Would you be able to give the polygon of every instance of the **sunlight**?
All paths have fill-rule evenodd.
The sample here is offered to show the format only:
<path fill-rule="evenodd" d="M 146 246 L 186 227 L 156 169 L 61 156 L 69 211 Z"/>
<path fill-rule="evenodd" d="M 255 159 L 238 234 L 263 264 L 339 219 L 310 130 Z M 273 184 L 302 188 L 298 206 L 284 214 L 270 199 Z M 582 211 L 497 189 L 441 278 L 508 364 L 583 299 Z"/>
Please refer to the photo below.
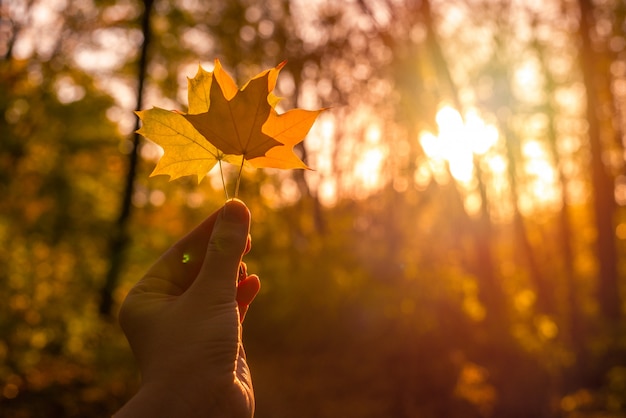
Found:
<path fill-rule="evenodd" d="M 438 112 L 436 120 L 440 131 L 439 137 L 445 143 L 445 157 L 450 165 L 450 172 L 454 178 L 464 183 L 468 183 L 472 179 L 474 167 L 473 164 L 473 157 L 474 149 L 473 142 L 480 138 L 480 131 L 474 126 L 471 128 L 465 124 L 459 112 L 449 107 L 444 107 Z"/>
<path fill-rule="evenodd" d="M 318 197 L 321 203 L 325 205 L 330 206 L 336 202 L 337 198 L 337 187 L 336 182 L 326 180 L 319 184 L 317 191 Z"/>
<path fill-rule="evenodd" d="M 446 105 L 440 109 L 436 116 L 438 135 L 425 131 L 420 134 L 419 141 L 428 159 L 426 165 L 435 181 L 444 185 L 450 176 L 466 189 L 467 197 L 471 195 L 475 180 L 475 159 L 479 159 L 483 171 L 488 175 L 489 189 L 498 196 L 503 196 L 509 187 L 508 176 L 508 160 L 496 148 L 499 138 L 499 133 L 496 127 L 487 123 L 474 111 L 469 111 L 464 119 L 458 111 Z M 558 176 L 550 157 L 550 153 L 539 139 L 527 139 L 522 146 L 524 180 L 520 183 L 518 205 L 523 214 L 529 214 L 538 209 L 559 206 L 561 201 Z M 479 202 L 469 199 L 466 203 L 475 211 L 479 206 Z"/>
<path fill-rule="evenodd" d="M 334 119 L 328 114 L 322 114 L 312 128 L 308 137 L 305 142 L 308 158 L 307 162 L 313 170 L 304 172 L 305 178 L 310 188 L 316 191 L 317 195 L 321 203 L 327 206 L 332 206 L 335 202 L 337 198 L 337 191 L 336 178 L 333 174 L 335 170 L 335 161 L 336 145 L 335 141 L 336 127 Z"/>
<path fill-rule="evenodd" d="M 538 206 L 548 206 L 559 205 L 561 200 L 560 192 L 558 186 L 558 179 L 557 174 L 549 158 L 549 154 L 542 143 L 536 140 L 529 140 L 522 146 L 522 153 L 526 160 L 524 168 L 528 178 L 525 189 L 520 196 L 520 210 L 525 213 L 530 213 Z"/>
<path fill-rule="evenodd" d="M 367 191 L 373 190 L 380 186 L 381 180 L 381 173 L 385 154 L 380 144 L 381 136 L 380 128 L 376 125 L 370 125 L 367 129 L 365 135 L 365 142 L 361 156 L 357 161 L 354 168 L 354 174 L 361 187 Z"/>
<path fill-rule="evenodd" d="M 467 184 L 471 182 L 474 175 L 474 155 L 485 155 L 496 143 L 499 137 L 497 129 L 493 126 L 485 123 L 475 111 L 468 112 L 464 121 L 459 112 L 451 107 L 445 105 L 437 112 L 436 119 L 440 134 L 436 135 L 429 132 L 422 132 L 420 136 L 420 142 L 424 151 L 435 166 L 436 171 L 446 168 L 437 162 L 448 162 L 450 173 L 457 181 Z M 438 172 L 433 172 L 436 178 L 442 175 Z"/>
<path fill-rule="evenodd" d="M 543 98 L 543 81 L 540 75 L 542 71 L 539 71 L 539 63 L 532 59 L 528 59 L 517 69 L 513 75 L 513 83 L 512 88 L 515 95 L 520 99 L 528 103 L 540 103 Z"/>
<path fill-rule="evenodd" d="M 390 152 L 388 142 L 389 131 L 383 131 L 384 122 L 375 116 L 371 108 L 363 107 L 342 119 L 341 124 L 352 127 L 337 141 L 336 136 L 340 126 L 331 114 L 322 115 L 312 129 L 305 142 L 309 166 L 314 170 L 305 172 L 306 181 L 312 189 L 316 190 L 318 198 L 324 205 L 332 206 L 341 195 L 359 199 L 367 197 L 381 188 L 390 180 L 386 172 Z"/>
<path fill-rule="evenodd" d="M 384 153 L 380 147 L 376 147 L 365 152 L 362 157 L 357 163 L 354 170 L 356 175 L 360 180 L 364 189 L 372 189 L 380 185 L 380 174 L 384 157 Z"/>

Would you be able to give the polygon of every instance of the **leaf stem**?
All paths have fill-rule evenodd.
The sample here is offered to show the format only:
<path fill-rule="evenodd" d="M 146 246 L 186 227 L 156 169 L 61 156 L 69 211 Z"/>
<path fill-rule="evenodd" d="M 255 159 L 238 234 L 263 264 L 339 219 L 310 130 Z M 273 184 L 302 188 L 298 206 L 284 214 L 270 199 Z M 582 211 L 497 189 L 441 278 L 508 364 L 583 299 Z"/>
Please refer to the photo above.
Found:
<path fill-rule="evenodd" d="M 229 200 L 229 197 L 225 181 L 222 166 L 222 161 L 220 158 L 218 161 L 220 173 L 221 178 L 225 195 L 226 200 Z"/>
<path fill-rule="evenodd" d="M 239 169 L 238 177 L 237 178 L 235 192 L 234 197 L 237 198 L 238 196 L 239 189 L 241 177 L 242 172 L 244 164 L 244 156 L 242 155 L 240 168 Z"/>

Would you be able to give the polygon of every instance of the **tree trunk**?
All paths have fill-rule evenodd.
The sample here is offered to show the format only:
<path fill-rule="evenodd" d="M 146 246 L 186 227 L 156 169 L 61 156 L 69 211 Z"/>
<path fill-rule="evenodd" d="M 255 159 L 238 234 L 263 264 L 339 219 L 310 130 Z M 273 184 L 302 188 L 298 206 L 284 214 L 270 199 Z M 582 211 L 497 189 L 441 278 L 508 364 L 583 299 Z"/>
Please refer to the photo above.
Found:
<path fill-rule="evenodd" d="M 513 219 L 517 241 L 520 249 L 520 253 L 525 261 L 529 276 L 537 297 L 537 311 L 541 313 L 555 314 L 554 293 L 554 287 L 545 279 L 545 275 L 540 268 L 536 258 L 534 249 L 528 237 L 528 233 L 525 220 L 519 208 L 519 199 L 516 163 L 518 159 L 518 154 L 513 148 L 521 142 L 508 127 L 504 127 L 506 142 L 507 157 L 509 161 L 509 180 L 512 198 L 513 199 L 514 219 Z"/>
<path fill-rule="evenodd" d="M 538 55 L 541 68 L 546 80 L 546 87 L 549 97 L 545 105 L 548 122 L 547 136 L 549 148 L 559 181 L 561 197 L 561 209 L 558 216 L 557 233 L 559 250 L 562 263 L 564 298 L 563 321 L 566 325 L 563 337 L 572 348 L 576 356 L 576 362 L 571 368 L 566 390 L 570 390 L 580 385 L 581 372 L 587 368 L 587 354 L 585 348 L 586 332 L 581 313 L 575 269 L 574 270 L 575 258 L 572 244 L 574 237 L 571 222 L 570 209 L 567 198 L 567 191 L 568 179 L 563 170 L 563 166 L 558 149 L 557 129 L 555 123 L 555 112 L 556 104 L 553 93 L 558 89 L 558 84 L 554 78 L 547 64 L 547 53 L 544 48 L 539 42 L 535 42 L 535 49 Z"/>
<path fill-rule="evenodd" d="M 591 172 L 593 204 L 597 236 L 596 241 L 596 255 L 598 262 L 598 279 L 597 296 L 600 309 L 606 320 L 616 324 L 621 315 L 617 262 L 617 253 L 615 240 L 613 216 L 615 211 L 614 190 L 612 175 L 608 172 L 603 160 L 603 146 L 601 136 L 601 121 L 598 113 L 601 106 L 599 102 L 597 91 L 606 75 L 597 71 L 595 66 L 597 57 L 593 49 L 590 32 L 594 25 L 593 16 L 594 8 L 591 0 L 578 0 L 580 16 L 579 35 L 581 46 L 579 57 L 581 69 L 586 90 L 588 133 L 591 155 Z"/>
<path fill-rule="evenodd" d="M 124 254 L 130 239 L 128 235 L 128 224 L 130 219 L 132 204 L 132 198 L 138 162 L 139 134 L 134 132 L 132 138 L 133 147 L 129 155 L 128 168 L 125 187 L 118 218 L 113 230 L 110 242 L 110 264 L 101 293 L 99 312 L 102 316 L 110 316 L 113 303 L 112 294 L 117 284 L 124 258 Z M 148 61 L 147 56 L 148 49 L 151 38 L 150 17 L 153 4 L 153 0 L 144 0 L 144 12 L 142 18 L 142 28 L 143 40 L 139 60 L 137 76 L 137 93 L 136 110 L 141 110 L 142 106 L 144 87 Z M 139 127 L 139 119 L 136 119 L 135 132 Z"/>
<path fill-rule="evenodd" d="M 495 321 L 501 324 L 505 324 L 507 316 L 504 293 L 500 284 L 497 279 L 495 264 L 492 253 L 491 244 L 493 240 L 493 234 L 485 186 L 479 163 L 475 160 L 475 165 L 478 187 L 482 201 L 480 217 L 476 222 L 472 221 L 464 210 L 464 222 L 469 228 L 465 228 L 472 236 L 475 251 L 473 264 L 470 268 L 471 272 L 480 278 L 479 283 L 481 287 L 479 293 L 481 301 L 485 306 L 488 312 L 487 321 Z M 421 10 L 423 14 L 426 27 L 428 48 L 437 71 L 441 76 L 441 80 L 447 91 L 447 95 L 464 119 L 464 107 L 460 100 L 457 86 L 453 79 L 446 59 L 443 52 L 436 32 L 434 28 L 431 10 L 430 0 L 423 0 L 421 4 Z M 463 205 L 460 193 L 456 190 L 456 199 L 461 206 Z"/>

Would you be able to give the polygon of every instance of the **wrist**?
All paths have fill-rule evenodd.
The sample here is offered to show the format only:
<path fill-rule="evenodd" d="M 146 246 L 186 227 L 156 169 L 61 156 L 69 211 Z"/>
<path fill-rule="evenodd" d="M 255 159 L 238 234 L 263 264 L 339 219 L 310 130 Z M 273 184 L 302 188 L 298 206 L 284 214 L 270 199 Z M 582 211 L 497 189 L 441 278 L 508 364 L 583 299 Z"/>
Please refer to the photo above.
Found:
<path fill-rule="evenodd" d="M 239 382 L 235 382 L 227 388 L 212 392 L 208 389 L 199 393 L 195 391 L 188 391 L 175 384 L 149 383 L 142 384 L 138 392 L 115 414 L 113 418 L 170 418 L 175 417 L 198 418 L 252 418 L 254 411 L 254 398 L 251 391 Z"/>
<path fill-rule="evenodd" d="M 146 417 L 165 418 L 181 416 L 193 418 L 210 417 L 205 410 L 208 402 L 203 402 L 203 404 L 197 404 L 183 396 L 171 385 L 149 384 L 142 384 L 139 390 L 117 413 L 113 418 L 141 418 Z"/>

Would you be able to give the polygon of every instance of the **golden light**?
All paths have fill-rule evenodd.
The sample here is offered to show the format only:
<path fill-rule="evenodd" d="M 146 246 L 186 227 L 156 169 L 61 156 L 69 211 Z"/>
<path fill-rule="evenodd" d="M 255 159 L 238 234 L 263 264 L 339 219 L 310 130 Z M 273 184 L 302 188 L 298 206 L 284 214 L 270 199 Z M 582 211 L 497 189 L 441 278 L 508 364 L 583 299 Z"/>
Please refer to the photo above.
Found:
<path fill-rule="evenodd" d="M 558 186 L 558 179 L 556 171 L 553 166 L 548 153 L 545 149 L 544 144 L 537 140 L 529 140 L 522 146 L 522 153 L 525 160 L 524 169 L 527 176 L 527 181 L 525 189 L 521 194 L 520 202 L 520 209 L 524 212 L 529 213 L 538 206 L 546 206 L 559 205 L 561 201 L 560 190 Z"/>
<path fill-rule="evenodd" d="M 354 169 L 354 174 L 362 189 L 369 191 L 381 186 L 381 173 L 385 155 L 383 148 L 380 143 L 381 139 L 381 133 L 380 128 L 376 125 L 370 125 L 366 131 L 364 148 L 361 153 L 361 157 L 356 161 Z"/>
<path fill-rule="evenodd" d="M 438 135 L 428 132 L 422 132 L 419 137 L 420 143 L 427 157 L 427 166 L 433 178 L 440 184 L 446 184 L 450 175 L 467 191 L 466 209 L 471 212 L 469 206 L 475 210 L 481 205 L 471 200 L 475 185 L 475 162 L 480 161 L 482 170 L 487 174 L 488 188 L 496 196 L 504 198 L 510 188 L 508 173 L 509 166 L 506 156 L 496 146 L 500 136 L 496 127 L 486 122 L 474 111 L 468 112 L 464 118 L 453 108 L 446 106 L 440 109 L 436 116 Z M 524 141 L 522 147 L 523 162 L 520 166 L 524 173 L 523 181 L 519 181 L 518 204 L 521 211 L 528 214 L 540 208 L 555 207 L 561 203 L 558 175 L 550 158 L 550 154 L 541 140 L 531 138 Z"/>
<path fill-rule="evenodd" d="M 462 183 L 470 183 L 474 175 L 474 155 L 485 155 L 496 143 L 499 137 L 497 129 L 493 126 L 488 124 L 474 111 L 468 112 L 465 121 L 458 111 L 449 106 L 444 106 L 437 112 L 436 119 L 439 132 L 436 136 L 429 132 L 422 132 L 420 136 L 420 142 L 424 151 L 429 158 L 433 174 L 436 178 L 441 176 L 441 169 L 445 170 L 445 164 L 442 168 L 441 162 L 447 162 L 451 175 L 458 181 Z"/>
<path fill-rule="evenodd" d="M 355 167 L 355 174 L 361 181 L 363 188 L 368 189 L 373 189 L 380 185 L 380 175 L 384 158 L 384 154 L 381 148 L 378 147 L 367 150 L 362 157 L 357 163 Z"/>

